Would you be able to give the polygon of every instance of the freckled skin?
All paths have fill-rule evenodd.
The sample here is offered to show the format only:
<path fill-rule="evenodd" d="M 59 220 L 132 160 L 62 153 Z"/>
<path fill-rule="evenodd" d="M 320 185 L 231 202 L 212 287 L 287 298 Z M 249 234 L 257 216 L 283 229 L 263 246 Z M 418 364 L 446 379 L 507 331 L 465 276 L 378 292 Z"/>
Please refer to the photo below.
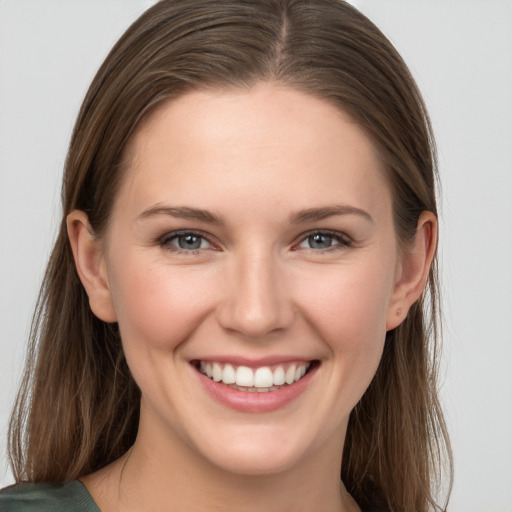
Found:
<path fill-rule="evenodd" d="M 270 475 L 317 472 L 309 477 L 321 489 L 338 472 L 349 413 L 372 380 L 382 353 L 386 330 L 393 327 L 402 268 L 393 225 L 390 192 L 382 168 L 369 139 L 349 117 L 320 99 L 276 85 L 262 84 L 249 91 L 193 92 L 162 106 L 139 128 L 130 148 L 131 163 L 116 200 L 111 223 L 104 242 L 102 258 L 111 305 L 95 308 L 97 316 L 114 316 L 119 325 L 128 363 L 142 394 L 140 431 L 129 462 L 138 461 L 147 473 L 179 470 L 213 475 Z M 226 355 L 254 358 L 288 355 L 321 363 L 303 394 L 281 409 L 260 415 L 235 411 L 216 401 L 200 386 L 191 360 Z M 365 211 L 371 219 L 351 213 L 293 225 L 289 218 L 295 211 L 343 204 Z M 199 208 L 217 215 L 222 225 L 158 214 L 141 217 L 141 212 L 157 205 Z M 333 237 L 330 248 L 310 249 L 307 235 L 320 231 L 340 233 L 351 240 L 349 246 Z M 180 249 L 177 237 L 166 236 L 180 230 L 191 230 L 205 237 L 201 250 Z"/>

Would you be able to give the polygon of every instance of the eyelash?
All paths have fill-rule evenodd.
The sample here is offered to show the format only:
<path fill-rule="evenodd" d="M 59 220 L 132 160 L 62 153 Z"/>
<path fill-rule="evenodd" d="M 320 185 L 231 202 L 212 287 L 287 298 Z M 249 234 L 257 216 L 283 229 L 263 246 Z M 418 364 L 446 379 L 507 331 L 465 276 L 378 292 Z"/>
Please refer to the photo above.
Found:
<path fill-rule="evenodd" d="M 190 230 L 183 230 L 169 233 L 168 233 L 158 239 L 159 245 L 178 254 L 189 255 L 197 255 L 201 250 L 215 248 L 215 245 L 211 243 L 206 235 L 202 232 Z M 324 230 L 315 230 L 302 235 L 298 243 L 293 245 L 293 250 L 301 250 L 300 245 L 315 236 L 321 236 L 332 239 L 335 243 L 328 247 L 324 248 L 304 247 L 303 249 L 317 253 L 322 253 L 349 248 L 353 245 L 353 240 L 345 234 L 340 232 Z M 172 242 L 186 236 L 192 236 L 201 239 L 201 246 L 203 241 L 206 241 L 210 247 L 199 247 L 195 249 L 186 249 L 175 246 Z"/>
<path fill-rule="evenodd" d="M 192 255 L 198 254 L 201 250 L 206 249 L 201 247 L 195 249 L 186 249 L 178 247 L 172 244 L 172 241 L 177 240 L 181 237 L 192 236 L 207 242 L 210 246 L 214 246 L 207 238 L 204 233 L 198 231 L 188 230 L 179 231 L 168 233 L 161 237 L 158 241 L 159 245 L 162 247 L 177 253 L 177 254 Z"/>
<path fill-rule="evenodd" d="M 321 236 L 330 238 L 337 243 L 335 243 L 327 248 L 320 249 L 316 249 L 312 247 L 306 248 L 304 249 L 318 253 L 323 253 L 328 251 L 332 251 L 349 248 L 353 245 L 353 240 L 347 235 L 343 233 L 334 231 L 324 230 L 315 230 L 300 236 L 301 238 L 299 244 L 294 245 L 294 248 L 299 247 L 303 243 L 309 239 L 316 236 Z"/>

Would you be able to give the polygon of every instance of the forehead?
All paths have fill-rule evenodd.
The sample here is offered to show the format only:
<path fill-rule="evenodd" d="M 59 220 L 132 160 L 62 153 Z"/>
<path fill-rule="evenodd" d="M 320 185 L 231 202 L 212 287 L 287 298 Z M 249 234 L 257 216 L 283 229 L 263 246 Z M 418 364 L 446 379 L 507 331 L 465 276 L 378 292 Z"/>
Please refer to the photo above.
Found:
<path fill-rule="evenodd" d="M 370 139 L 350 116 L 328 102 L 302 92 L 270 84 L 260 84 L 251 89 L 209 92 L 194 91 L 159 106 L 140 126 L 130 144 L 127 173 L 120 194 L 129 194 L 140 209 L 148 202 L 166 201 L 169 197 L 175 202 L 185 202 L 195 199 L 214 205 L 225 199 L 254 199 L 259 195 L 261 209 L 284 201 L 283 194 L 295 201 L 294 207 L 301 208 L 302 202 L 338 203 L 344 199 L 368 204 L 389 192 L 384 172 L 376 150 Z"/>

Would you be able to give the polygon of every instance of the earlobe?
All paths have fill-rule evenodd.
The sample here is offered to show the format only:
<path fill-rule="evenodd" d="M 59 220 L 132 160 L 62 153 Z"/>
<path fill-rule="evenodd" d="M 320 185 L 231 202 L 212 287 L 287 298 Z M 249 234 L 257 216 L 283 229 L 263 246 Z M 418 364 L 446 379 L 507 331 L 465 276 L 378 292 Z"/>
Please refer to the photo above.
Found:
<path fill-rule="evenodd" d="M 98 318 L 106 322 L 116 322 L 117 318 L 113 307 L 106 266 L 101 241 L 96 238 L 86 215 L 83 211 L 75 210 L 67 216 L 67 231 L 78 275 L 87 293 L 91 309 Z"/>
<path fill-rule="evenodd" d="M 410 308 L 420 297 L 425 287 L 436 250 L 437 244 L 438 225 L 436 216 L 432 212 L 426 211 L 419 216 L 415 239 L 403 253 L 400 262 L 400 269 L 388 310 L 386 326 L 387 331 L 394 329 L 403 322 Z"/>

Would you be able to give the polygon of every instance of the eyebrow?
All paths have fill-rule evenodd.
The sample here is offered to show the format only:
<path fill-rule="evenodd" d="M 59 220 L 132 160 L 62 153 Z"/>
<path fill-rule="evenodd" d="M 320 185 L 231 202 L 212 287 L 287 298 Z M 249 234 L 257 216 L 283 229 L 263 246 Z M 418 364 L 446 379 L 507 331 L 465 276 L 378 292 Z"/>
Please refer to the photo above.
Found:
<path fill-rule="evenodd" d="M 334 216 L 356 215 L 362 217 L 372 223 L 375 222 L 369 213 L 359 208 L 347 205 L 330 205 L 332 206 L 305 209 L 291 214 L 289 223 L 296 224 L 319 221 Z"/>
<path fill-rule="evenodd" d="M 223 221 L 216 215 L 206 210 L 189 207 L 173 207 L 156 205 L 145 210 L 138 216 L 139 219 L 143 219 L 157 215 L 165 215 L 185 219 L 198 221 L 216 225 L 222 225 Z"/>
<path fill-rule="evenodd" d="M 331 217 L 336 216 L 357 215 L 373 223 L 373 219 L 369 213 L 362 209 L 347 205 L 332 205 L 330 206 L 305 209 L 292 213 L 289 218 L 290 224 L 298 224 L 319 221 Z M 158 215 L 163 215 L 190 220 L 195 220 L 215 225 L 224 225 L 223 219 L 207 210 L 190 207 L 175 207 L 156 205 L 143 211 L 137 218 L 142 219 Z"/>

